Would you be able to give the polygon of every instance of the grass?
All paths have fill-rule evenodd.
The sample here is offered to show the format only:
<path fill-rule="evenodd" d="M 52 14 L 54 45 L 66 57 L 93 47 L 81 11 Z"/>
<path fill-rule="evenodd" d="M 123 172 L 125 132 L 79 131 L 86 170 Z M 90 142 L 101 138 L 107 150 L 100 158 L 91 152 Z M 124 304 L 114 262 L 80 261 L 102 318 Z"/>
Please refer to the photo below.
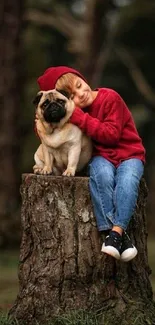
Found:
<path fill-rule="evenodd" d="M 9 310 L 12 304 L 16 298 L 18 291 L 18 278 L 17 269 L 18 265 L 19 253 L 18 251 L 1 251 L 0 254 L 0 309 L 5 311 Z"/>
<path fill-rule="evenodd" d="M 82 311 L 75 312 L 75 311 L 70 313 L 67 315 L 60 315 L 56 317 L 52 320 L 46 323 L 48 324 L 45 325 L 99 325 L 99 320 L 100 314 L 88 312 Z M 6 315 L 1 315 L 0 318 L 0 325 L 17 325 L 19 324 L 18 321 L 12 319 Z M 37 321 L 36 324 L 37 325 L 38 325 Z"/>
<path fill-rule="evenodd" d="M 52 321 L 51 325 L 98 325 L 99 323 L 99 318 L 100 314 L 96 313 L 96 314 L 94 313 L 81 311 L 75 312 L 75 311 L 70 313 L 66 316 L 67 315 L 62 315 L 55 318 L 56 319 Z M 50 323 L 48 324 L 50 325 Z"/>
<path fill-rule="evenodd" d="M 0 314 L 0 325 L 18 325 L 18 322 L 16 320 L 12 320 L 11 318 L 6 315 L 2 314 L 1 316 Z"/>

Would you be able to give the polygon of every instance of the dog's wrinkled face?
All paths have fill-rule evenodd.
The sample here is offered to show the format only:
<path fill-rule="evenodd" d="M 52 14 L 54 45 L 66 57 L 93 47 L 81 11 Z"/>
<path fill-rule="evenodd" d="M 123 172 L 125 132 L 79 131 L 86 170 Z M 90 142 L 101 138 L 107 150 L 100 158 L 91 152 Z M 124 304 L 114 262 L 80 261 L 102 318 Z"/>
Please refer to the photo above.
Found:
<path fill-rule="evenodd" d="M 55 90 L 44 91 L 40 91 L 37 95 L 33 102 L 35 104 L 36 108 L 36 112 L 38 116 L 40 119 L 44 119 L 47 123 L 56 123 L 60 122 L 63 117 L 65 117 L 67 108 L 68 97 L 67 99 L 68 94 L 63 92 L 58 91 L 54 89 Z"/>

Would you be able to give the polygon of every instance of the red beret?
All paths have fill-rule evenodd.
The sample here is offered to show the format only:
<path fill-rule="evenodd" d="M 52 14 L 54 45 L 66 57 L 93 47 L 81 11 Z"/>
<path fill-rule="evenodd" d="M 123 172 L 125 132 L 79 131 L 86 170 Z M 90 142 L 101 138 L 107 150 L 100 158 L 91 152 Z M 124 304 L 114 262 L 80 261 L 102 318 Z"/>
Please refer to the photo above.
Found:
<path fill-rule="evenodd" d="M 72 73 L 75 74 L 81 78 L 86 82 L 87 82 L 85 78 L 76 70 L 72 68 L 65 66 L 58 66 L 56 67 L 51 67 L 46 70 L 45 71 L 37 80 L 38 84 L 39 84 L 40 90 L 46 91 L 49 90 L 54 89 L 57 81 L 61 76 L 68 73 Z"/>

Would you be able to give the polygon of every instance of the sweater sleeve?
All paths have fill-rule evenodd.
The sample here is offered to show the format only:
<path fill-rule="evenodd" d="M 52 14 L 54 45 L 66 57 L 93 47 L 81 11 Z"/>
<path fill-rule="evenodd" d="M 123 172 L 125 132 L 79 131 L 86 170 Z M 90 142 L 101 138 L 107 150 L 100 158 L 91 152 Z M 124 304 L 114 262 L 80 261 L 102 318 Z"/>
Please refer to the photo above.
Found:
<path fill-rule="evenodd" d="M 120 138 L 123 126 L 124 114 L 124 109 L 126 106 L 124 102 L 121 98 L 118 97 L 118 98 L 114 100 L 107 104 L 106 111 L 106 115 L 102 121 L 89 115 L 88 113 L 84 113 L 80 108 L 75 108 L 75 109 L 70 119 L 71 123 L 75 124 L 76 125 L 84 132 L 94 140 L 104 145 L 111 146 L 116 146 Z M 105 108 L 101 107 L 100 106 L 100 110 L 105 110 Z"/>

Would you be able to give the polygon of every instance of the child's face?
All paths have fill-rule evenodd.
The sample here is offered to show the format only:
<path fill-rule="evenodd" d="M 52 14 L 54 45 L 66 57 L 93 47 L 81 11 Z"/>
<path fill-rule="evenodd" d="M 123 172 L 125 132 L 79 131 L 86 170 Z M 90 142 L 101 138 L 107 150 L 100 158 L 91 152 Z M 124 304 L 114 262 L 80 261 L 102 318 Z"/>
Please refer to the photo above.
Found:
<path fill-rule="evenodd" d="M 94 93 L 91 89 L 89 85 L 82 79 L 79 77 L 75 76 L 75 78 L 73 82 L 72 91 L 71 100 L 72 98 L 75 104 L 75 105 L 81 108 L 83 108 L 91 105 L 94 99 Z"/>

